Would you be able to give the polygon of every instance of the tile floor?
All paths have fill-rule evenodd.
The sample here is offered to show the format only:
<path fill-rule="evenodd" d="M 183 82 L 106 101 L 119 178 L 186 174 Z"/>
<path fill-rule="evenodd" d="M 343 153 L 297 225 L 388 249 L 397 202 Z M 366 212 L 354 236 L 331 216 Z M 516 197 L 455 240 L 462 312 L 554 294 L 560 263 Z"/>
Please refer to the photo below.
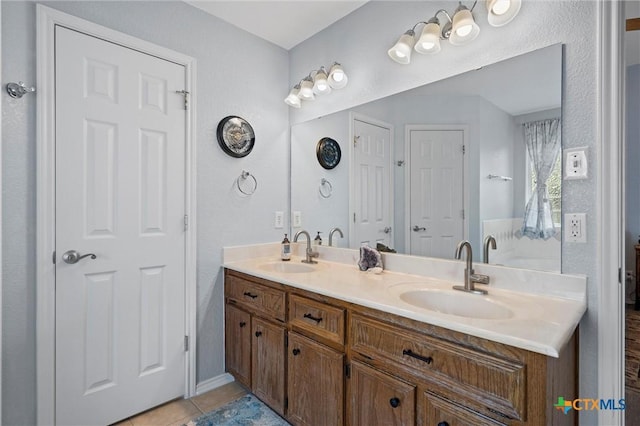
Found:
<path fill-rule="evenodd" d="M 204 394 L 188 399 L 178 399 L 144 412 L 116 424 L 113 426 L 180 426 L 185 424 L 201 415 L 224 405 L 246 394 L 248 391 L 236 382 L 232 382 Z"/>

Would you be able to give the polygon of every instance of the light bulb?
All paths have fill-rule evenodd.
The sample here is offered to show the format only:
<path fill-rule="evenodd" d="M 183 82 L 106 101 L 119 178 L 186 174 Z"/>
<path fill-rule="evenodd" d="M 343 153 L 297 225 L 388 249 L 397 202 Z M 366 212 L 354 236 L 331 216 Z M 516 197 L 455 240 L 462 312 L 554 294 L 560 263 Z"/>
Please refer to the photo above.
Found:
<path fill-rule="evenodd" d="M 348 82 L 348 78 L 341 65 L 336 62 L 331 66 L 327 81 L 329 85 L 332 89 L 340 89 L 345 87 Z"/>
<path fill-rule="evenodd" d="M 502 15 L 508 11 L 511 5 L 511 4 L 510 0 L 496 0 L 491 9 L 491 12 L 495 14 L 496 15 Z"/>
<path fill-rule="evenodd" d="M 472 30 L 472 25 L 463 25 L 456 29 L 456 34 L 461 37 L 464 37 L 470 34 Z"/>
<path fill-rule="evenodd" d="M 455 11 L 452 21 L 452 31 L 449 37 L 449 42 L 453 45 L 463 45 L 475 40 L 479 34 L 480 30 L 479 26 L 475 22 L 471 11 L 465 6 L 461 4 Z"/>
<path fill-rule="evenodd" d="M 410 55 L 415 43 L 414 35 L 415 35 L 414 31 L 410 29 L 402 35 L 394 46 L 388 50 L 388 54 L 391 59 L 401 64 L 410 64 Z"/>
<path fill-rule="evenodd" d="M 323 66 L 316 73 L 314 77 L 313 92 L 318 95 L 327 94 L 331 92 L 331 88 L 328 84 L 326 71 L 325 71 Z"/>
<path fill-rule="evenodd" d="M 414 48 L 418 53 L 425 54 L 432 54 L 437 53 L 441 50 L 440 43 L 440 27 L 437 18 L 432 18 L 423 29 L 420 37 Z"/>
<path fill-rule="evenodd" d="M 300 84 L 300 89 L 298 95 L 300 99 L 305 100 L 314 100 L 315 98 L 313 91 L 313 82 L 309 76 L 304 78 Z"/>

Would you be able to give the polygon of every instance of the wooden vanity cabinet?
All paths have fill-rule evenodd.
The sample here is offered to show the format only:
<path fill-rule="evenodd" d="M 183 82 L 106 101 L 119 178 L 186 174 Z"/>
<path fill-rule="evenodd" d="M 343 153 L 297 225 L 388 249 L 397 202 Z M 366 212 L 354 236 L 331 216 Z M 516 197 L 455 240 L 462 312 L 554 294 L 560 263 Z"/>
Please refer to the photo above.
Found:
<path fill-rule="evenodd" d="M 572 336 L 558 358 L 548 356 L 332 298 L 232 271 L 225 270 L 226 320 L 226 354 L 227 370 L 265 402 L 294 425 L 333 425 L 368 426 L 372 425 L 433 426 L 569 426 L 578 424 L 575 409 L 566 414 L 552 406 L 560 395 L 567 400 L 577 399 L 577 332 Z"/>
<path fill-rule="evenodd" d="M 416 386 L 363 364 L 353 360 L 350 364 L 350 376 L 347 382 L 347 391 L 349 420 L 348 425 L 383 425 L 394 426 L 415 425 L 416 411 Z"/>
<path fill-rule="evenodd" d="M 275 411 L 284 416 L 286 400 L 286 354 L 285 350 L 286 338 L 286 292 L 275 283 L 226 270 L 225 275 L 225 334 L 225 350 L 226 370 Z"/>
<path fill-rule="evenodd" d="M 317 426 L 336 426 L 344 424 L 343 416 L 344 396 L 344 354 L 292 331 L 289 335 L 288 354 L 288 408 L 287 419 L 296 425 Z"/>

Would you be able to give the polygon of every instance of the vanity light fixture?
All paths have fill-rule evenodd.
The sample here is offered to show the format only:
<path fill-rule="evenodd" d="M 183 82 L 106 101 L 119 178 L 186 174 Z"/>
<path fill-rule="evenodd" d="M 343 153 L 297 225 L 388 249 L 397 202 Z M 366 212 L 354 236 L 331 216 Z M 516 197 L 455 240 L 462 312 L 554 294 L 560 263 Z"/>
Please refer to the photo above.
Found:
<path fill-rule="evenodd" d="M 439 10 L 427 21 L 420 21 L 402 35 L 388 53 L 391 59 L 401 64 L 410 64 L 412 50 L 422 54 L 437 54 L 441 49 L 440 40 L 448 40 L 451 45 L 460 46 L 471 42 L 477 38 L 480 32 L 480 28 L 473 17 L 473 12 L 478 0 L 475 0 L 470 9 L 460 1 L 452 17 L 444 8 Z M 505 25 L 515 18 L 521 8 L 521 0 L 485 0 L 488 13 L 488 21 L 490 25 L 497 27 Z M 423 25 L 420 35 L 416 42 L 416 27 Z M 441 23 L 441 19 L 447 19 Z"/>
<path fill-rule="evenodd" d="M 347 85 L 348 79 L 340 63 L 334 62 L 328 73 L 323 65 L 317 70 L 312 71 L 303 79 L 291 89 L 290 93 L 283 101 L 288 105 L 295 108 L 300 108 L 303 101 L 311 101 L 315 99 L 316 95 L 319 96 L 332 93 L 332 89 L 339 89 L 343 88 Z"/>

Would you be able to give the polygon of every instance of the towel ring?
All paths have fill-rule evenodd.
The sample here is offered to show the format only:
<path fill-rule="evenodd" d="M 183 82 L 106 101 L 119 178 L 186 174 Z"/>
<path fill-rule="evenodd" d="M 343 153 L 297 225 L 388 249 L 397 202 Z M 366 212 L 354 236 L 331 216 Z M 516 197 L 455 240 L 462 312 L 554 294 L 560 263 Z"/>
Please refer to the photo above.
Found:
<path fill-rule="evenodd" d="M 252 195 L 255 191 L 257 188 L 257 181 L 255 177 L 250 173 L 244 170 L 243 170 L 236 180 L 236 184 L 238 189 L 242 194 L 247 195 Z M 252 189 L 247 190 L 243 190 L 242 187 L 241 182 L 245 182 L 248 178 L 251 178 L 253 181 Z"/>
<path fill-rule="evenodd" d="M 324 198 L 328 198 L 331 196 L 332 192 L 332 186 L 330 182 L 326 179 L 322 178 L 320 183 L 319 190 L 320 195 Z"/>

